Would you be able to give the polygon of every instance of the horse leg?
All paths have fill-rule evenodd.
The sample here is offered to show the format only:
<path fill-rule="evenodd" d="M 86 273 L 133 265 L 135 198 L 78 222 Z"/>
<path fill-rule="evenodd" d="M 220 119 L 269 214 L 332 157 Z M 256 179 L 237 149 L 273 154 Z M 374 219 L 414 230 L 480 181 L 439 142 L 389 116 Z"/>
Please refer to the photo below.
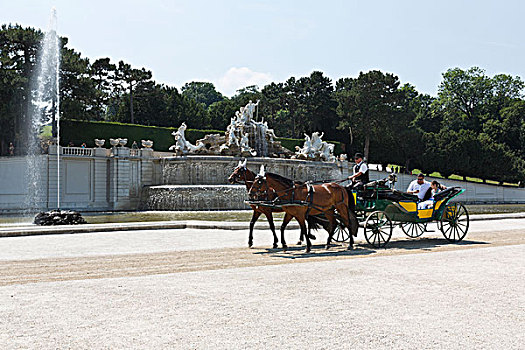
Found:
<path fill-rule="evenodd" d="M 273 243 L 273 247 L 275 250 L 278 246 L 278 239 L 275 230 L 275 226 L 273 220 L 273 216 L 271 212 L 267 212 L 263 213 L 265 214 L 269 223 L 270 228 L 273 234 L 274 241 Z"/>
<path fill-rule="evenodd" d="M 328 236 L 326 245 L 326 249 L 329 249 L 335 228 L 335 219 L 334 212 L 330 210 L 330 211 L 325 212 L 324 214 L 328 221 Z"/>
<path fill-rule="evenodd" d="M 354 236 L 357 236 L 358 231 L 359 227 L 359 223 L 356 215 L 354 211 L 350 210 L 349 211 L 348 213 L 350 225 L 350 241 L 348 249 L 351 250 L 353 249 L 354 240 Z"/>
<path fill-rule="evenodd" d="M 287 225 L 293 217 L 290 214 L 286 213 L 284 217 L 283 222 L 281 226 L 281 242 L 283 250 L 284 251 L 286 251 L 287 247 L 284 235 L 284 232 Z"/>
<path fill-rule="evenodd" d="M 299 245 L 299 246 L 303 244 L 304 236 L 303 230 L 300 230 L 300 234 L 299 241 L 298 240 L 297 245 Z M 310 226 L 308 226 L 308 231 L 310 228 Z"/>
<path fill-rule="evenodd" d="M 254 209 L 251 221 L 250 220 L 249 231 L 248 246 L 251 247 L 253 246 L 253 230 L 255 222 L 257 221 L 261 214 L 261 212 L 257 210 Z"/>
<path fill-rule="evenodd" d="M 308 226 L 307 231 L 307 233 L 309 237 L 311 240 L 315 240 L 316 238 L 316 236 L 311 233 L 312 227 L 315 227 L 315 220 L 313 217 L 309 216 L 307 219 Z M 304 237 L 303 233 L 301 232 L 299 240 L 297 244 L 298 245 L 302 245 Z"/>
<path fill-rule="evenodd" d="M 306 222 L 304 215 L 301 217 L 296 217 L 296 218 L 299 223 L 301 230 L 302 236 L 303 234 L 305 238 L 306 236 L 306 248 L 305 252 L 308 253 L 311 251 L 311 242 L 309 236 L 307 235 Z"/>

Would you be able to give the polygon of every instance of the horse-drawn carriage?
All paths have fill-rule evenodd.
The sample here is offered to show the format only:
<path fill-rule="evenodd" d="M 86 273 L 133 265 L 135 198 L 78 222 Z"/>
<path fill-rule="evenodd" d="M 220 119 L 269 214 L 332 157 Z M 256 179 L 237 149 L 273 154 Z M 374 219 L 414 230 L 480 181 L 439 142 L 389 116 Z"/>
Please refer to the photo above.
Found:
<path fill-rule="evenodd" d="M 450 201 L 466 190 L 456 187 L 450 187 L 434 195 L 433 202 L 429 207 L 418 207 L 418 196 L 399 191 L 394 189 L 395 177 L 390 175 L 389 179 L 374 181 L 365 185 L 364 189 L 360 191 L 352 191 L 355 205 L 355 211 L 364 233 L 365 238 L 369 244 L 375 247 L 383 247 L 390 241 L 394 227 L 398 225 L 408 237 L 416 238 L 422 235 L 427 229 L 428 223 L 435 222 L 445 238 L 451 242 L 459 242 L 466 236 L 469 226 L 469 217 L 468 212 L 463 204 Z M 338 242 L 347 241 L 350 235 L 349 229 L 339 222 L 332 238 Z"/>
<path fill-rule="evenodd" d="M 306 229 L 305 220 L 313 217 L 327 229 L 329 236 L 327 243 L 328 248 L 332 239 L 337 242 L 349 242 L 350 250 L 359 227 L 363 228 L 366 241 L 374 247 L 383 247 L 391 240 L 394 226 L 399 225 L 406 235 L 413 238 L 421 236 L 425 231 L 429 222 L 435 221 L 446 239 L 452 242 L 459 242 L 466 236 L 469 225 L 469 216 L 464 204 L 450 201 L 465 191 L 458 187 L 450 187 L 434 195 L 433 202 L 429 208 L 418 208 L 418 197 L 394 189 L 396 178 L 393 173 L 386 179 L 369 182 L 359 191 L 344 187 L 333 182 L 318 184 L 290 180 L 278 175 L 262 171 L 257 177 L 253 173 L 248 183 L 245 179 L 250 198 L 247 202 L 255 210 L 278 211 L 286 213 L 281 230 L 281 239 L 283 248 L 287 248 L 284 238 L 284 229 L 293 216 L 297 219 L 301 227 L 301 237 L 306 236 L 308 252 L 311 246 Z M 247 170 L 244 163 L 244 168 L 237 168 L 234 175 L 241 169 Z M 251 242 L 253 223 L 250 228 L 250 242 Z M 276 238 L 274 231 L 274 248 Z"/>

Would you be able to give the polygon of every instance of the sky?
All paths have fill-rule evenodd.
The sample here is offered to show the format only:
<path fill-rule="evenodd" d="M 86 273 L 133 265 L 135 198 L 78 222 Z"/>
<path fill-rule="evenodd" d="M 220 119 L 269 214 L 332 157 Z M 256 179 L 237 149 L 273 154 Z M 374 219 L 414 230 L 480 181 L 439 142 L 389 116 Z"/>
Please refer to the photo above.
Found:
<path fill-rule="evenodd" d="M 411 83 L 420 92 L 436 95 L 443 73 L 450 68 L 480 66 L 489 75 L 504 73 L 525 78 L 525 1 L 449 0 L 432 1 L 378 0 L 361 1 L 315 0 L 226 0 L 216 1 L 108 0 L 102 1 L 0 0 L 0 24 L 16 24 L 47 30 L 51 11 L 55 6 L 58 16 L 58 32 L 69 39 L 68 45 L 93 61 L 98 58 L 110 57 L 115 64 L 121 59 L 137 68 L 152 70 L 154 81 L 179 88 L 190 81 L 210 81 L 224 94 L 231 97 L 237 89 L 251 85 L 262 87 L 271 82 L 282 82 L 291 77 L 306 76 L 319 69 L 334 82 L 343 77 L 357 77 L 359 73 L 376 69 L 397 75 L 402 84 Z"/>

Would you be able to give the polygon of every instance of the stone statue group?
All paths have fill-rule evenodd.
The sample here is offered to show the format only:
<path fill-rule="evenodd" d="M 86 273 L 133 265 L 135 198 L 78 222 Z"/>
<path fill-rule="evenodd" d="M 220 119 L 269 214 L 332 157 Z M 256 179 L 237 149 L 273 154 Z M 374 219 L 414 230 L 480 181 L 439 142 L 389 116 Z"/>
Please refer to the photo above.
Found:
<path fill-rule="evenodd" d="M 250 100 L 246 106 L 240 108 L 231 119 L 224 136 L 218 134 L 207 135 L 202 139 L 198 140 L 194 146 L 185 138 L 186 123 L 182 123 L 178 130 L 172 133 L 176 143 L 169 149 L 179 156 L 189 154 L 231 155 L 248 157 L 253 156 L 284 155 L 296 159 L 319 160 L 332 162 L 337 160 L 333 154 L 334 145 L 321 140 L 324 135 L 314 131 L 311 137 L 305 134 L 305 141 L 303 147 L 296 146 L 295 154 L 281 146 L 274 132 L 264 120 L 258 122 L 254 116 L 259 100 L 254 103 Z"/>
<path fill-rule="evenodd" d="M 296 146 L 296 153 L 294 158 L 298 159 L 315 160 L 334 162 L 337 160 L 333 153 L 335 145 L 322 141 L 323 133 L 319 136 L 319 132 L 314 132 L 311 137 L 305 133 L 305 141 L 302 147 Z"/>

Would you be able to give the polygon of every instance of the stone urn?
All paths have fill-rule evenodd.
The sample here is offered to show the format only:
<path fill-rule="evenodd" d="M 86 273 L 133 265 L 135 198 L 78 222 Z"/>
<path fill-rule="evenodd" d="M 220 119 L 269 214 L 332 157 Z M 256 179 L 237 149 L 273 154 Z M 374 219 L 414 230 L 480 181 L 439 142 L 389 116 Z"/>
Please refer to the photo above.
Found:
<path fill-rule="evenodd" d="M 126 138 L 120 138 L 119 141 L 120 146 L 123 147 L 127 144 L 128 139 Z"/>
<path fill-rule="evenodd" d="M 148 149 L 152 147 L 153 145 L 153 141 L 149 140 L 141 140 L 142 145 L 143 147 Z"/>
<path fill-rule="evenodd" d="M 104 146 L 105 142 L 105 139 L 94 139 L 95 143 L 96 146 L 100 148 L 103 146 Z"/>
<path fill-rule="evenodd" d="M 110 143 L 112 147 L 115 147 L 119 145 L 120 141 L 120 139 L 118 138 L 116 139 L 110 138 Z"/>

